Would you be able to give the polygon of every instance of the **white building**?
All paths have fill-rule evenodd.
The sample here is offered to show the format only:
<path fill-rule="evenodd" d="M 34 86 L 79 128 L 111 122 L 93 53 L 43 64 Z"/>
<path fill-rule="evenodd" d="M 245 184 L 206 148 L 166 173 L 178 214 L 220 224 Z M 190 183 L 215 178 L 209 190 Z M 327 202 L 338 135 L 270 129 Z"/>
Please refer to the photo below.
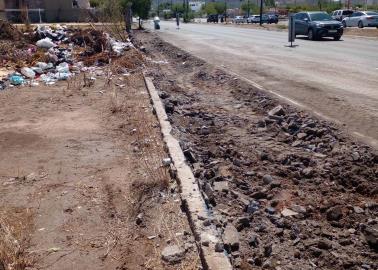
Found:
<path fill-rule="evenodd" d="M 205 2 L 203 1 L 199 1 L 191 0 L 193 1 L 189 1 L 189 5 L 190 9 L 194 12 L 196 12 L 200 11 L 203 5 L 205 5 Z"/>

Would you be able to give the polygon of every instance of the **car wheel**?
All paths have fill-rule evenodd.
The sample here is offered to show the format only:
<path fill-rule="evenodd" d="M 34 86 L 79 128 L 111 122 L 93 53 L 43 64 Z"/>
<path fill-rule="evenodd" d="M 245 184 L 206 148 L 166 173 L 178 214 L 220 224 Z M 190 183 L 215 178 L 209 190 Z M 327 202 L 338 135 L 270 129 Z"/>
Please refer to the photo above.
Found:
<path fill-rule="evenodd" d="M 308 39 L 311 40 L 315 40 L 316 39 L 314 31 L 311 29 L 309 29 L 308 34 Z"/>
<path fill-rule="evenodd" d="M 358 27 L 360 28 L 364 28 L 363 22 L 361 21 L 358 22 Z"/>
<path fill-rule="evenodd" d="M 342 23 L 344 28 L 347 28 L 346 22 L 344 20 Z"/>
<path fill-rule="evenodd" d="M 335 41 L 339 41 L 341 38 L 341 36 L 335 36 L 334 39 Z"/>

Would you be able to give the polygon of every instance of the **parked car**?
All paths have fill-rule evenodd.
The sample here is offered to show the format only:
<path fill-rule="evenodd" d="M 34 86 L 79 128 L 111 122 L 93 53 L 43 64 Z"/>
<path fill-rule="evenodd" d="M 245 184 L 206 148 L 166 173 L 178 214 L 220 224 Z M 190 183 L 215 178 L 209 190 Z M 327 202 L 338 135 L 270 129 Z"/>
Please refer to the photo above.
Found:
<path fill-rule="evenodd" d="M 260 15 L 253 15 L 248 18 L 247 19 L 247 23 L 259 23 L 260 21 Z M 269 19 L 267 15 L 263 14 L 262 18 L 262 22 L 264 23 L 268 23 Z"/>
<path fill-rule="evenodd" d="M 295 35 L 306 35 L 311 40 L 315 40 L 322 37 L 332 37 L 336 40 L 340 40 L 340 39 L 343 34 L 343 27 L 342 23 L 333 19 L 330 15 L 325 12 L 318 11 L 320 12 L 302 12 L 295 14 Z"/>
<path fill-rule="evenodd" d="M 242 16 L 235 16 L 233 20 L 232 21 L 232 22 L 237 24 L 241 23 L 245 23 L 246 21 L 246 19 Z"/>
<path fill-rule="evenodd" d="M 219 18 L 218 14 L 210 14 L 212 15 L 208 15 L 207 20 L 208 23 L 217 23 L 219 22 Z"/>
<path fill-rule="evenodd" d="M 344 27 L 349 27 L 358 26 L 359 28 L 368 27 L 377 27 L 378 29 L 378 14 L 377 12 L 369 11 L 355 11 L 351 16 L 344 18 L 342 22 Z"/>
<path fill-rule="evenodd" d="M 332 12 L 331 17 L 335 20 L 341 21 L 345 18 L 353 14 L 353 11 L 351 10 L 336 10 Z"/>
<path fill-rule="evenodd" d="M 267 15 L 268 19 L 268 23 L 270 24 L 274 23 L 277 24 L 278 22 L 278 15 L 274 14 L 269 14 Z"/>

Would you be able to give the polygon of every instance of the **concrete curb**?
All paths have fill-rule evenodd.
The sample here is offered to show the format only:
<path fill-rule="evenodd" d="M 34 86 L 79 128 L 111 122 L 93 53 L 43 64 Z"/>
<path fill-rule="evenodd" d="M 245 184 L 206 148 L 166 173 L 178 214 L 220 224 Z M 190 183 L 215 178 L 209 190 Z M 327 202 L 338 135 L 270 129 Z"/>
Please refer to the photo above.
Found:
<path fill-rule="evenodd" d="M 186 209 L 190 225 L 195 237 L 204 269 L 213 270 L 229 270 L 233 269 L 229 260 L 225 252 L 215 252 L 215 245 L 222 242 L 221 238 L 214 225 L 204 226 L 204 219 L 210 218 L 210 214 L 207 208 L 197 183 L 191 169 L 186 163 L 184 154 L 179 144 L 178 140 L 171 135 L 172 128 L 169 122 L 162 102 L 150 78 L 145 77 L 145 83 L 147 88 L 160 125 L 164 141 L 167 147 L 174 165 L 177 171 L 177 177 L 181 190 L 181 199 Z"/>

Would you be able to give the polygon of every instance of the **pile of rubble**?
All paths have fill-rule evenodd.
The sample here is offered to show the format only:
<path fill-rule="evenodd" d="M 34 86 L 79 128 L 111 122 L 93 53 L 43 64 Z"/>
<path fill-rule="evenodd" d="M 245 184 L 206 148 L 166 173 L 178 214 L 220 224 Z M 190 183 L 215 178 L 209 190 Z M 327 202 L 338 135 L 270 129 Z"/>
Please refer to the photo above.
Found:
<path fill-rule="evenodd" d="M 134 47 L 129 39 L 125 42 L 119 42 L 106 33 L 95 29 L 85 30 L 78 30 L 67 28 L 66 26 L 56 25 L 54 27 L 44 26 L 39 26 L 31 33 L 21 33 L 13 26 L 5 22 L 1 22 L 0 27 L 8 30 L 1 36 L 0 49 L 3 56 L 0 57 L 0 90 L 4 90 L 8 87 L 24 85 L 36 86 L 42 83 L 49 85 L 55 84 L 57 81 L 66 80 L 83 71 L 88 71 L 87 66 L 101 66 L 110 62 L 110 59 L 119 57 Z M 10 44 L 9 40 L 18 42 Z"/>
<path fill-rule="evenodd" d="M 378 171 L 378 152 L 349 138 L 336 126 L 289 106 L 281 105 L 266 93 L 256 90 L 247 83 L 221 70 L 214 68 L 184 52 L 158 40 L 149 41 L 147 51 L 154 55 L 162 54 L 169 64 L 152 67 L 149 74 L 155 78 L 154 82 L 164 103 L 169 120 L 174 128 L 173 134 L 178 138 L 209 208 L 210 218 L 204 220 L 204 226 L 214 226 L 222 236 L 224 243 L 215 250 L 227 253 L 235 269 L 285 269 L 289 270 L 304 269 L 378 269 L 378 221 L 377 217 Z"/>

